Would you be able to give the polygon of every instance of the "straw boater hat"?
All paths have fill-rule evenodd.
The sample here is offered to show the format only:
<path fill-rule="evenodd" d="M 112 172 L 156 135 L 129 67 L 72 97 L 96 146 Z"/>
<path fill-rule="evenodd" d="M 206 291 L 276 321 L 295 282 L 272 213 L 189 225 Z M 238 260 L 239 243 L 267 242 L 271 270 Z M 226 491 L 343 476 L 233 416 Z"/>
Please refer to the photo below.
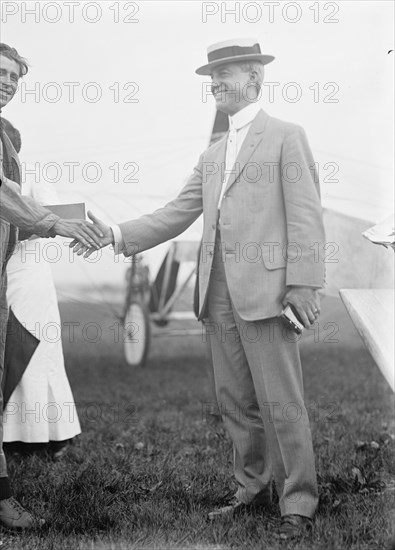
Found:
<path fill-rule="evenodd" d="M 267 64 L 274 60 L 274 56 L 261 54 L 260 46 L 257 40 L 249 38 L 242 38 L 219 42 L 208 47 L 207 51 L 208 63 L 198 68 L 195 72 L 200 75 L 211 75 L 214 68 L 220 65 L 228 63 L 243 61 L 258 61 L 263 64 Z"/>

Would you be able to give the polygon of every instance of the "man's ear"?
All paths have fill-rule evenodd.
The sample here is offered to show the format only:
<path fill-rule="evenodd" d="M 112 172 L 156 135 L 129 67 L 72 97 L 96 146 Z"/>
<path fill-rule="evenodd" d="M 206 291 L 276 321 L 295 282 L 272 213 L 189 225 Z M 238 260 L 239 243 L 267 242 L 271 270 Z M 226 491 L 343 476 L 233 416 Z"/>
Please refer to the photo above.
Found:
<path fill-rule="evenodd" d="M 263 82 L 264 78 L 264 69 L 263 67 L 259 70 L 261 70 L 261 74 L 257 73 L 259 72 L 253 68 L 249 71 L 250 82 L 261 84 Z"/>
<path fill-rule="evenodd" d="M 250 72 L 250 78 L 252 82 L 256 82 L 258 78 L 258 72 L 254 69 L 253 68 Z"/>
<path fill-rule="evenodd" d="M 259 72 L 253 68 L 249 71 L 249 80 L 251 85 L 254 85 L 257 91 L 257 96 L 260 97 L 261 89 L 264 78 L 264 73 L 263 68 L 259 70 L 262 72 Z"/>
<path fill-rule="evenodd" d="M 258 72 L 255 70 L 251 70 L 249 73 L 249 81 L 248 85 L 254 88 L 257 96 L 258 98 L 261 90 L 260 79 Z M 250 100 L 253 98 L 249 98 Z"/>

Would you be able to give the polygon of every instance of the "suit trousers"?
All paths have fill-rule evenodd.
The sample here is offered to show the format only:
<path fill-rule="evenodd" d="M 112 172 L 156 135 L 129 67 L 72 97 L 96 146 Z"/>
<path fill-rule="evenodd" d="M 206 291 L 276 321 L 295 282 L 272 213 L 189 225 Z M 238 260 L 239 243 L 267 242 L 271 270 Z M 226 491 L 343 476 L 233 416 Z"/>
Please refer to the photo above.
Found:
<path fill-rule="evenodd" d="M 232 262 L 236 261 L 235 255 L 229 254 L 222 248 L 218 230 L 210 280 L 207 307 L 206 334 L 211 346 L 217 403 L 224 423 L 233 442 L 234 456 L 234 471 L 238 489 L 235 497 L 246 504 L 270 499 L 272 477 L 274 479 L 282 515 L 295 514 L 312 517 L 317 507 L 318 496 L 313 449 L 309 421 L 303 397 L 303 382 L 301 365 L 296 335 L 287 329 L 280 318 L 251 321 L 244 321 L 234 308 L 228 288 L 225 271 L 225 261 L 228 270 L 232 270 Z M 245 288 L 245 292 L 254 292 L 248 286 L 248 281 L 239 281 Z"/>

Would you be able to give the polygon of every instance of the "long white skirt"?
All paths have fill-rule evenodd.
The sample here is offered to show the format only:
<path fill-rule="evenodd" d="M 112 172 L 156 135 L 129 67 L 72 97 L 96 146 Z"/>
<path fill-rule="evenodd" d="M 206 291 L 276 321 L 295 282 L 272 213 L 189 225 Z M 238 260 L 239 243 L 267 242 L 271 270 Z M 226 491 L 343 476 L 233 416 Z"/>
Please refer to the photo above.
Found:
<path fill-rule="evenodd" d="M 18 319 L 40 342 L 18 385 L 12 394 L 4 412 L 4 442 L 20 441 L 34 443 L 63 440 L 72 438 L 81 432 L 80 425 L 72 393 L 65 369 L 61 336 L 61 324 L 55 288 L 50 265 L 39 253 L 41 243 L 46 242 L 39 239 L 32 239 L 28 241 L 20 242 L 7 267 L 8 285 L 7 297 L 9 305 Z"/>

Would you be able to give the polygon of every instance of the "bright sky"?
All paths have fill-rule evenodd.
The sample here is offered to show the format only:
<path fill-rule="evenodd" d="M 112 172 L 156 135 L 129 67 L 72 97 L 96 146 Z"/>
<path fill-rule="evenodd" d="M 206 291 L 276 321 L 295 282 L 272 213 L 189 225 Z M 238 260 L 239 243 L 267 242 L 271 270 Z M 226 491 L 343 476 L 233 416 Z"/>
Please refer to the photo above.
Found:
<path fill-rule="evenodd" d="M 22 133 L 23 145 L 21 158 L 29 167 L 37 162 L 41 183 L 59 179 L 55 186 L 62 202 L 84 202 L 107 221 L 123 221 L 161 205 L 177 193 L 207 144 L 214 117 L 214 102 L 204 90 L 207 78 L 196 75 L 194 69 L 205 63 L 207 45 L 234 37 L 257 37 L 263 51 L 277 57 L 267 68 L 261 105 L 269 114 L 304 126 L 320 171 L 324 205 L 361 218 L 379 220 L 392 210 L 393 104 L 393 50 L 393 3 L 388 1 L 312 2 L 55 2 L 12 2 L 2 1 L 2 41 L 16 47 L 20 54 L 28 58 L 31 68 L 14 100 L 3 112 Z M 88 182 L 98 174 L 90 162 L 98 164 L 102 174 L 98 182 Z M 70 181 L 70 163 L 75 163 L 75 182 Z M 121 182 L 114 181 L 117 165 Z M 299 101 L 292 101 L 296 92 L 301 94 Z M 127 175 L 138 182 L 122 181 Z M 270 89 L 274 90 L 273 102 L 269 96 Z"/>

